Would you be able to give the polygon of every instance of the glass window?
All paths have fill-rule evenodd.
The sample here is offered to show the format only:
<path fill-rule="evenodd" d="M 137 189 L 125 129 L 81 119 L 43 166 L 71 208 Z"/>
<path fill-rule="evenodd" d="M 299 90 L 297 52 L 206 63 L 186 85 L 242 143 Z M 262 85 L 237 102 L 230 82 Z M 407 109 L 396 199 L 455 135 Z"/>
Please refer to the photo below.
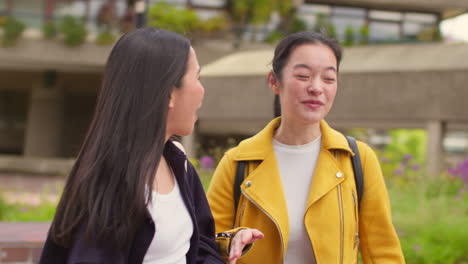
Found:
<path fill-rule="evenodd" d="M 405 21 L 417 22 L 431 24 L 435 24 L 437 21 L 437 16 L 432 14 L 411 13 L 410 13 L 407 13 L 403 16 L 405 17 Z"/>
<path fill-rule="evenodd" d="M 375 10 L 370 10 L 369 13 L 369 17 L 372 19 L 378 20 L 397 21 L 401 21 L 403 17 L 403 14 L 398 12 L 383 11 Z"/>
<path fill-rule="evenodd" d="M 334 16 L 342 16 L 355 17 L 364 18 L 366 14 L 366 13 L 365 9 L 357 8 L 339 7 L 334 7 L 332 12 Z"/>
<path fill-rule="evenodd" d="M 192 4 L 196 6 L 201 6 L 201 7 L 205 6 L 208 7 L 223 8 L 226 3 L 226 0 L 192 0 Z"/>
<path fill-rule="evenodd" d="M 337 37 L 340 40 L 344 40 L 345 36 L 345 32 L 348 26 L 352 26 L 354 30 L 356 38 L 359 33 L 360 28 L 365 24 L 365 18 L 363 17 L 349 17 L 333 16 L 332 18 L 332 22 L 336 29 Z"/>
<path fill-rule="evenodd" d="M 419 23 L 409 22 L 404 22 L 403 25 L 403 34 L 406 36 L 415 36 L 421 32 L 423 29 L 424 27 L 425 26 Z"/>
<path fill-rule="evenodd" d="M 394 41 L 400 39 L 400 28 L 399 24 L 395 23 L 383 22 L 377 22 L 375 21 L 370 23 L 369 28 L 369 36 L 371 41 L 374 42 L 381 42 Z"/>
<path fill-rule="evenodd" d="M 330 6 L 323 5 L 307 4 L 303 4 L 297 10 L 299 14 L 329 14 L 331 13 L 331 9 Z"/>
<path fill-rule="evenodd" d="M 42 1 L 18 0 L 14 0 L 12 4 L 12 16 L 26 24 L 29 27 L 40 28 L 42 24 L 43 14 L 43 5 Z"/>
<path fill-rule="evenodd" d="M 158 2 L 164 2 L 180 6 L 186 6 L 187 2 L 187 0 L 164 0 L 166 1 L 162 0 L 149 0 L 149 3 L 150 5 Z"/>

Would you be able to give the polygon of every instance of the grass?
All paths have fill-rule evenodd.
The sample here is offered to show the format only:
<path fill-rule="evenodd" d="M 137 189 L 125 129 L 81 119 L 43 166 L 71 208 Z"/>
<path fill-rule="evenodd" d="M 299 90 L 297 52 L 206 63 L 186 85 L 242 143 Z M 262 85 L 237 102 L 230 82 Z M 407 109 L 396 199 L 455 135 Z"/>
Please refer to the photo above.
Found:
<path fill-rule="evenodd" d="M 6 204 L 0 197 L 0 221 L 15 222 L 36 222 L 51 221 L 55 213 L 56 204 L 52 203 L 44 202 L 37 206 L 28 205 L 24 204 Z"/>

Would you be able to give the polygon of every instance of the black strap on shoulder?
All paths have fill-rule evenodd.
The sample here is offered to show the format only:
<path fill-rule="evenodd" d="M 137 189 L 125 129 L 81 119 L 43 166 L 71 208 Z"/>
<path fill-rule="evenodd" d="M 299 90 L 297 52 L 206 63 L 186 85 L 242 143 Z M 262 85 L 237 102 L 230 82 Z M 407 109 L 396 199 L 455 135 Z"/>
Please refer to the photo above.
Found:
<path fill-rule="evenodd" d="M 360 156 L 356 141 L 353 137 L 347 136 L 346 137 L 349 145 L 354 154 L 352 158 L 352 162 L 355 180 L 356 190 L 357 188 L 358 203 L 359 209 L 361 202 L 362 198 L 364 189 L 364 183 L 362 167 L 361 163 Z"/>
<path fill-rule="evenodd" d="M 244 178 L 245 169 L 246 163 L 248 161 L 238 161 L 237 164 L 236 173 L 234 183 L 234 220 L 233 227 L 235 223 L 235 217 L 237 213 L 237 208 L 239 203 L 241 191 L 240 187 Z"/>

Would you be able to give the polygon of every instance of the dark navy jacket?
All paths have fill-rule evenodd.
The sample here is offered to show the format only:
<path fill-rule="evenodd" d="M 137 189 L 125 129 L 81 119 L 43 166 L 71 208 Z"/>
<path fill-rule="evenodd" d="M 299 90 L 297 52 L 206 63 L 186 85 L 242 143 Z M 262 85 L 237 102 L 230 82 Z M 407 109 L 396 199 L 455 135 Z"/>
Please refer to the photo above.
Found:
<path fill-rule="evenodd" d="M 191 163 L 187 161 L 187 169 L 185 169 L 185 163 L 187 159 L 184 153 L 170 141 L 165 144 L 164 156 L 173 170 L 184 200 L 194 224 L 194 231 L 190 243 L 190 248 L 186 256 L 187 264 L 225 264 L 218 254 L 218 250 L 215 241 L 215 230 L 214 221 L 201 183 L 197 173 Z M 78 231 L 74 242 L 72 248 L 65 248 L 56 244 L 48 237 L 44 246 L 40 262 L 42 264 L 53 264 L 57 263 L 64 264 L 125 264 L 123 263 L 135 264 L 142 263 L 147 250 L 149 247 L 155 233 L 155 226 L 149 214 L 144 223 L 137 232 L 129 250 L 125 252 L 101 248 L 89 247 L 85 241 L 84 232 Z"/>

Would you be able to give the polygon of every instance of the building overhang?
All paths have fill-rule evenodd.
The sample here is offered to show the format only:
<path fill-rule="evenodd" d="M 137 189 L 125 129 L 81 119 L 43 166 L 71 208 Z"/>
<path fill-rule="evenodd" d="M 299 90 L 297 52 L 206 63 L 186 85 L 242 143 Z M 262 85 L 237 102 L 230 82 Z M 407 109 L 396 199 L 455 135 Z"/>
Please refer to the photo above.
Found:
<path fill-rule="evenodd" d="M 438 14 L 444 19 L 468 12 L 468 1 L 452 0 L 301 0 L 305 3 L 312 4 L 339 5 L 355 7 L 393 11 L 416 12 L 421 12 Z"/>
<path fill-rule="evenodd" d="M 359 74 L 377 72 L 408 72 L 460 70 L 468 70 L 468 44 L 421 43 L 419 44 L 377 45 L 350 47 L 344 49 L 343 61 L 340 67 L 340 74 L 346 74 L 355 73 Z M 211 77 L 254 76 L 265 76 L 271 70 L 271 60 L 273 57 L 273 49 L 246 51 L 231 54 L 204 66 L 201 76 L 209 78 Z"/>

